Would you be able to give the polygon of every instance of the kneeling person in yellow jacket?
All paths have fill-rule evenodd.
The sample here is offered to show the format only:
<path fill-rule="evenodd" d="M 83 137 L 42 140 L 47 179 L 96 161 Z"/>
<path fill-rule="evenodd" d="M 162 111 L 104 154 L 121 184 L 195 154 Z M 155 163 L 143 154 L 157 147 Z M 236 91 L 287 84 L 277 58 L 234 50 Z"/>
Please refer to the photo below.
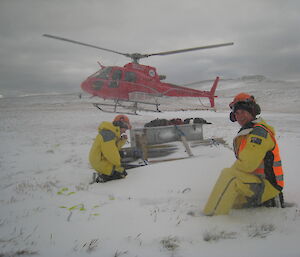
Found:
<path fill-rule="evenodd" d="M 121 158 L 119 152 L 127 140 L 127 136 L 123 135 L 126 131 L 126 130 L 131 128 L 131 126 L 128 117 L 125 115 L 117 115 L 112 122 L 102 122 L 98 128 L 98 134 L 96 137 L 89 154 L 89 160 L 92 167 L 94 169 L 98 172 L 98 176 L 95 181 L 101 183 L 112 180 L 124 178 L 126 177 L 127 173 L 121 165 Z"/>
<path fill-rule="evenodd" d="M 275 199 L 279 198 L 281 207 L 284 207 L 282 190 L 284 186 L 283 173 L 278 145 L 276 141 L 274 129 L 263 120 L 255 117 L 260 113 L 260 107 L 255 101 L 254 97 L 244 93 L 241 93 L 236 96 L 230 106 L 232 110 L 230 117 L 231 121 L 236 121 L 240 124 L 241 128 L 233 142 L 235 155 L 237 159 L 231 167 L 223 169 L 212 191 L 203 211 L 205 215 L 211 216 L 213 215 L 228 214 L 231 208 L 245 208 L 263 206 L 276 206 Z"/>

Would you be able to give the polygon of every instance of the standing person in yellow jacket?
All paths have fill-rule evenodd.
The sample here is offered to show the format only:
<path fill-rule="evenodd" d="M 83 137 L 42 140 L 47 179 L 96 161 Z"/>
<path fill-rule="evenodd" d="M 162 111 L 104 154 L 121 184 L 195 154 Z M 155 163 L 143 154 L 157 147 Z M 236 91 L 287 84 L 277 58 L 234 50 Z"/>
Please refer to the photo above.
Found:
<path fill-rule="evenodd" d="M 121 158 L 119 152 L 127 140 L 126 131 L 131 128 L 130 121 L 126 115 L 117 115 L 112 122 L 102 122 L 98 128 L 98 134 L 96 137 L 89 154 L 89 160 L 92 167 L 94 169 L 98 172 L 98 177 L 94 179 L 97 182 L 103 183 L 112 180 L 124 178 L 127 176 L 127 172 L 121 165 Z"/>
<path fill-rule="evenodd" d="M 240 93 L 234 98 L 233 102 L 229 105 L 232 111 L 230 115 L 231 122 L 237 121 L 241 127 L 233 143 L 236 160 L 230 168 L 223 169 L 212 191 L 203 211 L 204 214 L 210 216 L 215 215 L 228 214 L 232 208 L 246 208 L 262 206 L 272 207 L 279 206 L 284 207 L 282 190 L 284 186 L 283 172 L 278 145 L 275 138 L 275 130 L 262 119 L 256 117 L 260 112 L 260 107 L 255 101 L 254 97 L 244 93 Z"/>

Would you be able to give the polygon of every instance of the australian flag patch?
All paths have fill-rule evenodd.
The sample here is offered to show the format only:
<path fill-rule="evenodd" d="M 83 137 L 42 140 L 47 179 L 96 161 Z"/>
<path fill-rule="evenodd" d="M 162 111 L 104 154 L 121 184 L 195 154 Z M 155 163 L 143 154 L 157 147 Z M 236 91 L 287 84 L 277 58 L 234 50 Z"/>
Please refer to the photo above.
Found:
<path fill-rule="evenodd" d="M 259 144 L 259 146 L 262 142 L 262 139 L 255 137 L 251 137 L 251 138 L 250 142 L 253 143 Z"/>

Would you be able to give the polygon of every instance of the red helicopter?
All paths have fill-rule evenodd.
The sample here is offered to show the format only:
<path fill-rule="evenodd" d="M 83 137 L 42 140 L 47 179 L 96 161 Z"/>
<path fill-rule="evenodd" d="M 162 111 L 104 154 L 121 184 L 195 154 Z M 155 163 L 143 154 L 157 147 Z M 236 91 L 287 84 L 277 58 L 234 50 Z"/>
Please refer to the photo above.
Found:
<path fill-rule="evenodd" d="M 159 55 L 161 56 L 199 50 L 226 46 L 233 45 L 233 42 L 184 49 L 147 54 L 132 53 L 134 54 L 124 53 L 101 47 L 76 41 L 69 39 L 48 34 L 44 34 L 43 36 L 54 39 L 65 41 L 72 43 L 94 48 L 122 55 L 131 58 L 133 61 L 123 66 L 125 67 L 113 66 L 104 66 L 99 63 L 101 68 L 95 73 L 89 76 L 81 85 L 82 90 L 94 96 L 97 96 L 101 98 L 114 100 L 114 111 L 116 111 L 117 106 L 124 106 L 121 102 L 134 102 L 135 114 L 136 112 L 138 103 L 145 104 L 152 104 L 156 105 L 156 110 L 159 111 L 157 102 L 155 103 L 141 100 L 143 99 L 142 95 L 147 95 L 157 97 L 169 96 L 172 97 L 205 97 L 209 99 L 211 109 L 215 106 L 214 100 L 215 96 L 215 91 L 220 77 L 216 77 L 210 91 L 202 91 L 189 88 L 168 83 L 160 82 L 166 77 L 157 74 L 156 68 L 149 66 L 139 64 L 140 59 Z M 101 105 L 112 105 L 110 104 L 93 104 L 97 107 L 102 110 Z"/>

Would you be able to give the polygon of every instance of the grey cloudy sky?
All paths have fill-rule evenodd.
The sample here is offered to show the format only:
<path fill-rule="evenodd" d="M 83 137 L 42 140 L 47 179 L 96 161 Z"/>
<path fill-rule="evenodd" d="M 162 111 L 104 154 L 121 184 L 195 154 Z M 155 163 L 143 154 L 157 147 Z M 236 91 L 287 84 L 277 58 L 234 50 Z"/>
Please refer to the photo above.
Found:
<path fill-rule="evenodd" d="M 123 65 L 130 61 L 123 56 L 77 45 L 42 37 L 46 33 L 92 44 L 122 52 L 152 53 L 226 42 L 234 42 L 234 46 L 192 52 L 166 56 L 156 56 L 141 60 L 142 64 L 155 66 L 160 74 L 166 74 L 168 82 L 180 84 L 202 80 L 213 79 L 216 75 L 225 78 L 235 78 L 246 75 L 262 74 L 270 78 L 291 80 L 300 79 L 300 14 L 300 1 L 296 0 L 187 0 L 183 1 L 167 0 L 51 0 L 0 0 L 0 94 L 8 90 L 17 90 L 41 92 L 62 89 L 78 91 L 81 82 L 89 75 L 98 69 L 97 60 L 104 65 Z"/>

